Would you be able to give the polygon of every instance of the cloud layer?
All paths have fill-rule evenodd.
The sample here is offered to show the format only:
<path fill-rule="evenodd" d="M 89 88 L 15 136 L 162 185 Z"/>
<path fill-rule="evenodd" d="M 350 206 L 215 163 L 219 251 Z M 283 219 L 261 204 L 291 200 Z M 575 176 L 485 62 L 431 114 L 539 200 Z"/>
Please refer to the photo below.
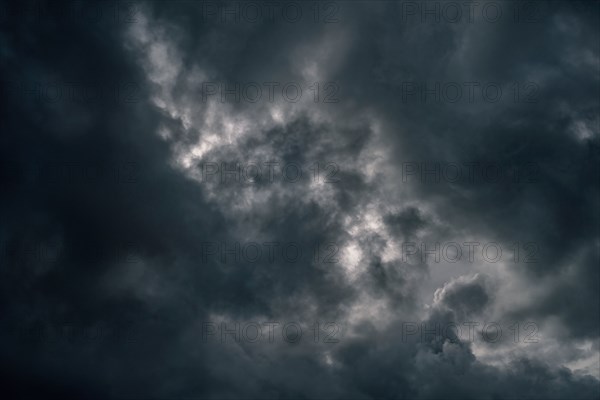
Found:
<path fill-rule="evenodd" d="M 441 2 L 207 2 L 177 1 L 3 4 L 0 34 L 2 89 L 0 165 L 1 381 L 10 395 L 101 398 L 411 398 L 599 398 L 599 251 L 599 8 L 594 2 L 481 2 L 471 6 Z"/>

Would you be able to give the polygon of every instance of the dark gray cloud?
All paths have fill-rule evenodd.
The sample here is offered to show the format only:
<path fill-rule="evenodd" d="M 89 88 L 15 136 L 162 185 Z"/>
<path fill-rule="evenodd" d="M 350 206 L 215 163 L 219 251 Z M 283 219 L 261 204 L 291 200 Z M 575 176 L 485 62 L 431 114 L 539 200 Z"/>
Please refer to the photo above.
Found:
<path fill-rule="evenodd" d="M 599 251 L 599 10 L 596 2 L 480 2 L 452 23 L 447 2 L 213 2 L 183 1 L 2 3 L 0 30 L 0 126 L 0 349 L 3 387 L 10 397 L 113 398 L 425 398 L 599 398 Z M 495 22 L 494 9 L 503 11 Z"/>

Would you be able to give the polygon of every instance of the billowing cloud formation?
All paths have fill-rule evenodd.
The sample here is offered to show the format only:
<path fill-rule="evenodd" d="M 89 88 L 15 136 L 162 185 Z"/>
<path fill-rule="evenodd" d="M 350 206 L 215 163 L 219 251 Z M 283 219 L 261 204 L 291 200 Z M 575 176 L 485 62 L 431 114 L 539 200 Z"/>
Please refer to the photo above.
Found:
<path fill-rule="evenodd" d="M 175 1 L 3 4 L 0 34 L 2 85 L 0 168 L 1 363 L 4 389 L 15 398 L 37 396 L 101 398 L 599 398 L 599 147 L 599 10 L 596 2 L 481 2 L 473 4 L 434 2 L 209 2 Z"/>

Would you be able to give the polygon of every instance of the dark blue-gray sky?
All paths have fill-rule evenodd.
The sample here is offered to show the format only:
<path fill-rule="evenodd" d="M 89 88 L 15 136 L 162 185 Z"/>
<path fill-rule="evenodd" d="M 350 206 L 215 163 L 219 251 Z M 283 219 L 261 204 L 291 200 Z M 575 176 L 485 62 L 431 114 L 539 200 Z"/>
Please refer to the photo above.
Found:
<path fill-rule="evenodd" d="M 0 367 L 2 390 L 11 398 L 54 397 L 58 398 L 283 399 L 559 399 L 600 397 L 599 297 L 600 11 L 596 1 L 469 2 L 345 1 L 324 2 L 113 1 L 29 2 L 2 2 L 0 18 Z M 254 180 L 223 174 L 223 164 L 250 169 L 261 165 L 261 175 Z M 241 340 L 219 338 L 221 325 L 248 328 Z M 285 341 L 280 329 L 291 322 L 302 328 L 301 340 Z M 422 334 L 428 327 L 462 326 L 461 334 Z M 258 260 L 235 248 L 257 242 L 263 251 Z M 292 260 L 280 248 L 301 248 L 302 255 Z M 253 324 L 261 325 L 264 338 L 252 342 Z M 280 243 L 271 260 L 263 243 Z M 465 253 L 472 242 L 480 243 L 471 261 Z M 451 263 L 456 255 L 449 243 L 459 244 L 463 255 Z M 490 341 L 495 326 L 502 327 L 502 337 Z M 279 323 L 270 341 L 267 322 Z M 272 163 L 276 176 L 269 180 L 266 163 Z M 502 248 L 502 259 L 492 260 L 496 248 Z M 218 245 L 231 250 L 221 259 Z"/>

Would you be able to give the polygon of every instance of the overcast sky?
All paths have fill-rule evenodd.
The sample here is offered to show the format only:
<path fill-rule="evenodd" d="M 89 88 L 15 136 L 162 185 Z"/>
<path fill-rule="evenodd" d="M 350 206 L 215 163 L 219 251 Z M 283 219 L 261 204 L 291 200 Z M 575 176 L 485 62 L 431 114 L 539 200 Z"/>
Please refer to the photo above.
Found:
<path fill-rule="evenodd" d="M 600 397 L 599 207 L 600 201 L 600 10 L 595 1 L 469 2 L 421 1 L 83 1 L 57 1 L 1 2 L 0 17 L 0 359 L 2 389 L 13 397 L 203 399 L 596 399 Z"/>

